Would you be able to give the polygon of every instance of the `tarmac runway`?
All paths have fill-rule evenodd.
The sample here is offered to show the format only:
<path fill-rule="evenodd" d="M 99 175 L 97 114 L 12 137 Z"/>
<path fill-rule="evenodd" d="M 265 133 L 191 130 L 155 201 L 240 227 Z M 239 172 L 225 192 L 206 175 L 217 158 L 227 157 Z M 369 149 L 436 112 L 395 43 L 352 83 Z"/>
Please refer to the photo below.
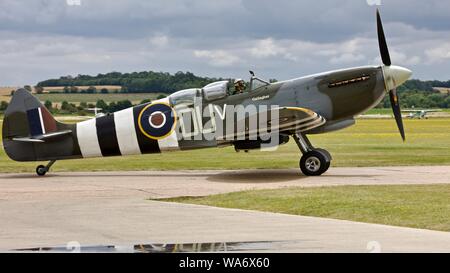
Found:
<path fill-rule="evenodd" d="M 450 166 L 415 167 L 344 168 L 331 168 L 326 175 L 319 177 L 304 177 L 296 170 L 187 171 L 100 172 L 60 173 L 50 173 L 45 177 L 38 177 L 33 174 L 0 174 L 0 250 L 6 251 L 18 249 L 73 245 L 90 246 L 121 246 L 120 250 L 131 249 L 133 245 L 150 244 L 169 244 L 212 243 L 228 245 L 228 250 L 241 251 L 310 252 L 368 252 L 372 251 L 393 252 L 401 251 L 412 252 L 450 252 L 450 233 L 319 218 L 181 204 L 147 200 L 153 198 L 205 195 L 251 189 L 276 188 L 291 186 L 307 187 L 345 185 L 418 184 L 450 183 Z"/>

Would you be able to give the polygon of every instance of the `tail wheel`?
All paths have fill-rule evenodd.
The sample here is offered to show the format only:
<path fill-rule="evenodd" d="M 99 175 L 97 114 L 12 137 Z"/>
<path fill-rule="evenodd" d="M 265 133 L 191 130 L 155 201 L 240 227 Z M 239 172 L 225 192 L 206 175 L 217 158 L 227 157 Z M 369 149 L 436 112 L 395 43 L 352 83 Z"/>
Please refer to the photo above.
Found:
<path fill-rule="evenodd" d="M 327 171 L 330 165 L 331 161 L 331 157 L 328 152 L 322 149 L 316 149 L 306 153 L 301 157 L 299 165 L 301 170 L 305 175 L 310 176 L 318 176 L 322 174 Z"/>
<path fill-rule="evenodd" d="M 38 167 L 37 165 L 36 172 L 38 176 L 44 176 L 47 172 L 47 167 L 43 166 L 44 165 L 39 165 Z"/>

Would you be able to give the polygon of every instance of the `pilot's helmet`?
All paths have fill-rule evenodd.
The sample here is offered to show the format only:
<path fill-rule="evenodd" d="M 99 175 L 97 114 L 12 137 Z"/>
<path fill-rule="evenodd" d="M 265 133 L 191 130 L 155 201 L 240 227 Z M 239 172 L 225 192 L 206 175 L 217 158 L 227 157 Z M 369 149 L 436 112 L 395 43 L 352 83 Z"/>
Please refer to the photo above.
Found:
<path fill-rule="evenodd" d="M 235 79 L 234 83 L 235 85 L 240 84 L 241 84 L 245 83 L 243 79 L 237 78 L 239 79 Z"/>

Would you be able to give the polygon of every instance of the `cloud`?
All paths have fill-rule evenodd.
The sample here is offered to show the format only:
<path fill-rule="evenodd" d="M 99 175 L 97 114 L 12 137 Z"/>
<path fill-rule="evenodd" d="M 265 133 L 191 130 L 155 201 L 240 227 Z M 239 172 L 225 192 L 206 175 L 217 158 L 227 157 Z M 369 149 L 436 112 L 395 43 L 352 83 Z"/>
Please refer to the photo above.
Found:
<path fill-rule="evenodd" d="M 220 77 L 243 77 L 251 68 L 262 77 L 284 79 L 345 67 L 381 63 L 376 35 L 375 8 L 364 1 L 344 0 L 295 1 L 279 0 L 275 6 L 272 0 L 217 0 L 213 1 L 193 0 L 166 1 L 124 0 L 81 0 L 81 6 L 68 6 L 64 0 L 0 0 L 0 85 L 24 84 L 68 74 L 97 74 L 113 70 L 122 71 L 154 70 L 171 72 L 190 71 L 200 75 Z M 412 0 L 406 3 L 400 0 L 382 1 L 382 16 L 393 63 L 406 66 L 414 71 L 414 76 L 424 79 L 439 79 L 448 80 L 448 68 L 450 64 L 450 2 L 438 0 Z"/>
<path fill-rule="evenodd" d="M 394 50 L 392 50 L 390 51 L 391 59 L 395 61 L 395 63 L 402 65 L 408 65 L 408 66 L 412 65 L 416 65 L 420 63 L 421 61 L 421 57 L 417 56 L 407 56 L 405 53 L 396 51 Z"/>
<path fill-rule="evenodd" d="M 429 63 L 440 63 L 448 61 L 449 58 L 450 60 L 450 42 L 448 43 L 444 43 L 442 44 L 426 50 L 425 54 Z"/>
<path fill-rule="evenodd" d="M 354 63 L 365 59 L 365 56 L 361 54 L 343 53 L 345 54 L 338 55 L 340 56 L 333 57 L 330 59 L 330 63 L 335 64 L 343 63 L 342 64 Z"/>
<path fill-rule="evenodd" d="M 231 66 L 240 60 L 239 59 L 239 58 L 228 52 L 223 50 L 212 50 L 214 51 L 206 50 L 195 50 L 194 53 L 195 57 L 208 59 L 209 63 L 213 66 L 217 66 L 221 67 L 222 66 L 226 67 L 227 66 Z"/>
<path fill-rule="evenodd" d="M 285 53 L 285 49 L 275 44 L 272 38 L 269 38 L 258 41 L 256 46 L 250 49 L 250 52 L 254 57 L 259 58 L 264 58 L 274 56 L 276 56 L 280 54 Z"/>
<path fill-rule="evenodd" d="M 168 36 L 164 35 L 156 35 L 151 38 L 150 39 L 150 43 L 154 46 L 158 47 L 162 47 L 166 46 L 169 42 L 169 40 Z"/>

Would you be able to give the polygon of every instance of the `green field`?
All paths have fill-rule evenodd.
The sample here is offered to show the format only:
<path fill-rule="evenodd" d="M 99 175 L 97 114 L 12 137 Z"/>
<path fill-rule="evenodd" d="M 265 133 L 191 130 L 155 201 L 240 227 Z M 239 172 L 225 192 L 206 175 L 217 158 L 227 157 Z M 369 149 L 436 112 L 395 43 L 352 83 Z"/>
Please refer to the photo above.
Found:
<path fill-rule="evenodd" d="M 358 120 L 356 125 L 347 129 L 333 133 L 311 136 L 310 138 L 314 145 L 329 150 L 333 156 L 332 166 L 388 166 L 411 165 L 450 165 L 450 119 L 405 120 L 407 141 L 403 143 L 398 133 L 394 121 L 390 119 L 384 120 Z M 271 168 L 275 169 L 288 168 L 298 168 L 299 152 L 295 142 L 291 140 L 288 144 L 280 146 L 278 150 L 274 152 L 253 151 L 236 153 L 232 147 L 173 152 L 162 154 L 105 158 L 60 161 L 55 164 L 51 171 L 91 171 L 114 170 L 165 170 L 188 169 L 258 169 Z M 7 158 L 2 148 L 0 154 L 0 172 L 33 172 L 37 163 L 25 163 L 15 162 Z"/>
<path fill-rule="evenodd" d="M 229 208 L 234 208 L 282 213 L 297 215 L 312 216 L 383 224 L 446 231 L 450 231 L 450 185 L 445 185 L 367 186 L 346 186 L 311 188 L 292 187 L 283 189 L 246 191 L 200 197 L 188 197 L 165 199 L 165 201 L 189 203 Z"/>
<path fill-rule="evenodd" d="M 42 101 L 50 100 L 55 103 L 66 101 L 77 104 L 81 102 L 91 103 L 95 103 L 99 100 L 103 100 L 106 102 L 113 102 L 124 100 L 129 100 L 135 104 L 140 103 L 142 100 L 147 99 L 153 100 L 163 93 L 149 93 L 131 94 L 121 93 L 99 94 L 76 94 L 54 93 L 52 94 L 41 94 L 35 95 Z"/>

